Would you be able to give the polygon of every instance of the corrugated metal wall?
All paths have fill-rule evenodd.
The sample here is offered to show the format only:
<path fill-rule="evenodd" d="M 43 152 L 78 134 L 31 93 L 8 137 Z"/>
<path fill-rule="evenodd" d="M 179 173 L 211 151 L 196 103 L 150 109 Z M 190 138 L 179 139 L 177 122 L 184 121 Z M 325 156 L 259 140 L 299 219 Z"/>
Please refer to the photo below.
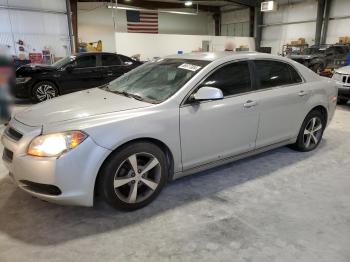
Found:
<path fill-rule="evenodd" d="M 0 5 L 5 6 L 0 9 L 0 44 L 4 50 L 4 46 L 10 46 L 8 53 L 15 55 L 19 54 L 19 44 L 15 44 L 21 39 L 24 43 L 25 53 L 34 52 L 40 52 L 45 48 L 49 48 L 56 57 L 63 57 L 70 53 L 69 42 L 68 22 L 67 20 L 65 0 L 44 1 L 42 0 L 28 0 L 24 1 L 14 0 L 0 0 Z M 32 10 L 37 8 L 37 12 Z M 47 10 L 51 12 L 45 12 L 44 10 Z M 28 9 L 32 11 L 24 10 Z"/>

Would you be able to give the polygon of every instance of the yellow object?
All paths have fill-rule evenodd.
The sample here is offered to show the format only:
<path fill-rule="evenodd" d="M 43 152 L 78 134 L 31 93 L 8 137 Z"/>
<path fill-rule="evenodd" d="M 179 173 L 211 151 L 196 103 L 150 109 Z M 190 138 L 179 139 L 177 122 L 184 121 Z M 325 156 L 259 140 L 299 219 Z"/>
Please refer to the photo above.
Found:
<path fill-rule="evenodd" d="M 100 40 L 96 42 L 91 42 L 86 44 L 86 48 L 88 52 L 102 52 L 103 48 L 103 45 L 101 40 Z M 96 44 L 96 46 L 93 45 Z"/>

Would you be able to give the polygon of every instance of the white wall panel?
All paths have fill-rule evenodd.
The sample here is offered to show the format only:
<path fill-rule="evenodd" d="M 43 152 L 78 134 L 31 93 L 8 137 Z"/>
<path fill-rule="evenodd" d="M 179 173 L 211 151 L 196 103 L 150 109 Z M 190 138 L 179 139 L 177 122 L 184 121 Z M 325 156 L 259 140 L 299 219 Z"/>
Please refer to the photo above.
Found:
<path fill-rule="evenodd" d="M 327 43 L 334 43 L 338 42 L 340 36 L 350 36 L 350 19 L 342 19 L 340 20 L 330 20 L 327 35 Z M 333 0 L 330 12 L 330 17 L 336 17 L 349 16 L 350 14 L 350 1 L 348 0 Z"/>
<path fill-rule="evenodd" d="M 198 49 L 202 47 L 202 41 L 210 41 L 211 51 L 224 51 L 226 42 L 232 42 L 235 46 L 246 45 L 252 50 L 254 50 L 254 39 L 247 37 L 233 37 L 219 36 L 197 35 L 186 35 L 164 34 L 160 34 L 116 33 L 116 46 L 117 52 L 130 56 L 136 54 L 140 54 L 142 60 L 152 59 L 154 57 L 160 57 L 175 54 L 179 51 L 186 53 L 199 50 Z"/>
<path fill-rule="evenodd" d="M 330 17 L 348 16 L 350 15 L 350 1 L 348 0 L 332 0 L 332 4 L 330 12 Z"/>
<path fill-rule="evenodd" d="M 211 30 L 210 24 L 213 19 L 211 15 L 206 13 L 200 13 L 197 15 L 187 15 L 164 13 L 159 13 L 159 33 L 164 34 L 181 34 L 196 35 L 200 35 L 213 34 L 213 30 Z"/>
<path fill-rule="evenodd" d="M 116 52 L 115 45 L 113 19 L 113 12 L 114 12 L 116 23 L 116 32 L 127 32 L 127 27 L 126 10 L 121 10 L 109 9 L 103 4 L 96 2 L 90 3 L 78 3 L 78 29 L 79 39 L 84 42 L 90 42 L 99 40 L 103 41 L 103 51 Z M 159 34 L 183 34 L 200 35 L 213 34 L 214 30 L 214 23 L 211 15 L 204 13 L 194 16 L 190 15 L 186 15 L 163 13 L 159 13 Z"/>
<path fill-rule="evenodd" d="M 64 13 L 60 14 L 19 10 L 11 9 L 0 9 L 0 45 L 11 45 L 11 54 L 16 55 L 18 54 L 18 45 L 14 43 L 19 40 L 23 40 L 25 44 L 25 53 L 34 52 L 40 52 L 45 48 L 49 48 L 55 56 L 60 57 L 66 56 L 69 51 L 69 37 L 67 16 Z M 65 0 L 1 0 L 0 4 L 15 7 L 40 9 L 53 10 L 51 11 L 65 12 L 66 7 Z"/>
<path fill-rule="evenodd" d="M 249 36 L 250 15 L 249 10 L 250 9 L 240 9 L 238 10 L 226 11 L 222 13 L 221 18 L 221 35 L 230 36 Z"/>
<path fill-rule="evenodd" d="M 284 25 L 264 27 L 263 30 L 261 46 L 267 46 L 272 47 L 272 54 L 278 54 L 282 52 L 282 46 L 293 40 L 297 40 L 299 38 L 305 38 L 307 43 L 310 45 L 314 44 L 314 39 L 316 27 L 316 22 L 308 22 L 310 23 L 294 24 Z M 276 12 L 263 13 L 263 24 L 271 24 L 286 23 L 310 20 L 316 20 L 317 12 L 317 2 L 313 0 L 308 0 L 288 5 L 281 5 Z"/>
<path fill-rule="evenodd" d="M 314 44 L 314 39 L 316 27 L 316 22 L 309 23 L 306 23 L 289 25 L 273 26 L 263 28 L 262 42 L 262 46 L 272 46 L 272 53 L 276 54 L 282 52 L 282 45 L 301 37 L 305 38 L 307 42 L 310 45 Z M 313 0 L 308 0 L 288 5 L 281 5 L 277 12 L 265 13 L 264 16 L 264 24 L 283 23 L 310 20 L 316 20 L 317 14 L 317 1 Z M 339 20 L 330 20 L 327 34 L 326 43 L 330 44 L 337 43 L 340 36 L 350 36 L 350 32 L 349 27 L 350 23 L 350 19 L 343 19 Z M 334 17 L 349 16 L 350 10 L 350 0 L 333 0 L 330 12 L 330 17 Z"/>
<path fill-rule="evenodd" d="M 66 12 L 66 4 L 65 0 L 0 0 L 0 4 L 3 5 L 7 5 L 11 6 L 27 8 L 43 9 L 50 10 Z"/>

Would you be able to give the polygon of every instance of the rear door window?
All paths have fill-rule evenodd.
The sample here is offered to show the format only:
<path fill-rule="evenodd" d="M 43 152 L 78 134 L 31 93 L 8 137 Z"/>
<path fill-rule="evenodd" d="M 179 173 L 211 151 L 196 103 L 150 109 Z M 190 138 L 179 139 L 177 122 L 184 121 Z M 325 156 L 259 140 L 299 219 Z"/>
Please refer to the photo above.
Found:
<path fill-rule="evenodd" d="M 289 85 L 303 82 L 301 78 L 297 71 L 290 65 L 286 63 L 276 61 L 262 60 L 256 60 L 255 63 L 256 71 L 258 78 L 260 81 L 259 89 L 264 89 L 278 86 Z"/>
<path fill-rule="evenodd" d="M 84 55 L 86 56 L 79 57 L 75 60 L 74 64 L 76 65 L 76 68 L 83 68 L 92 67 L 96 67 L 96 56 L 94 55 Z"/>
<path fill-rule="evenodd" d="M 117 55 L 109 54 L 102 54 L 102 66 L 112 66 L 121 65 L 121 62 L 118 56 Z"/>

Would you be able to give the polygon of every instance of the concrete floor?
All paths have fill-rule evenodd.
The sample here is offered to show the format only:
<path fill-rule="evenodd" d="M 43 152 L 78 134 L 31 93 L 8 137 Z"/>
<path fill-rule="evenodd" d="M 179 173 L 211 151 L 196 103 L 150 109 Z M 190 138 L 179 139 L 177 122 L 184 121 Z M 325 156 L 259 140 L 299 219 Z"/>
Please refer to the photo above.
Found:
<path fill-rule="evenodd" d="M 323 142 L 316 151 L 308 153 L 297 153 L 285 147 L 247 159 L 176 181 L 168 186 L 156 201 L 144 209 L 128 213 L 116 211 L 102 203 L 98 203 L 96 208 L 66 207 L 47 203 L 32 197 L 16 188 L 10 180 L 4 167 L 0 163 L 0 261 L 192 261 L 246 261 L 271 262 L 276 261 L 335 262 L 350 262 L 350 105 L 339 107 L 332 123 L 326 131 Z"/>

